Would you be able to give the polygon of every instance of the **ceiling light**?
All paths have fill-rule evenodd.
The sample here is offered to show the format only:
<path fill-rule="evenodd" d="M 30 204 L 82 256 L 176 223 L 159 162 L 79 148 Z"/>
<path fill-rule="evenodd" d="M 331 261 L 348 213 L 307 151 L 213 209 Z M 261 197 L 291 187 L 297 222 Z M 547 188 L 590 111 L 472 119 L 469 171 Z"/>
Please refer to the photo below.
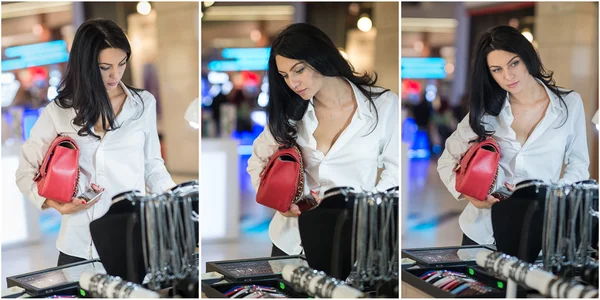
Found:
<path fill-rule="evenodd" d="M 149 2 L 147 1 L 142 1 L 138 3 L 136 7 L 138 13 L 139 13 L 142 15 L 148 15 L 151 11 L 151 6 Z"/>
<path fill-rule="evenodd" d="M 366 32 L 370 31 L 372 27 L 372 23 L 371 19 L 367 16 L 363 16 L 358 20 L 357 25 L 358 29 L 364 32 Z"/>

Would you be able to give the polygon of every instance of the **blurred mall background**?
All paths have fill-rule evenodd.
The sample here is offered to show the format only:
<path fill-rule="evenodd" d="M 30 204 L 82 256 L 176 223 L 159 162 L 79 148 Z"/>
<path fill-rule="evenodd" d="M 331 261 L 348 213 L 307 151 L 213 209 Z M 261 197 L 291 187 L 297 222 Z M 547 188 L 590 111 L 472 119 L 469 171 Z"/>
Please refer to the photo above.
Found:
<path fill-rule="evenodd" d="M 275 211 L 255 203 L 255 191 L 246 172 L 247 161 L 251 154 L 253 140 L 261 133 L 266 122 L 265 107 L 269 100 L 266 73 L 270 44 L 279 31 L 289 24 L 303 22 L 312 24 L 320 28 L 328 35 L 357 71 L 374 70 L 379 74 L 378 84 L 399 93 L 398 36 L 399 3 L 347 2 L 328 3 L 324 2 L 277 2 L 259 3 L 205 2 L 201 5 L 201 51 L 202 149 L 201 159 L 202 209 L 202 248 L 201 265 L 203 270 L 207 261 L 271 256 L 271 243 L 268 236 L 268 225 Z"/>
<path fill-rule="evenodd" d="M 587 123 L 587 137 L 590 156 L 590 170 L 591 178 L 598 180 L 598 131 L 591 120 L 598 109 L 598 2 L 592 2 L 430 2 L 403 2 L 401 10 L 401 50 L 403 126 L 402 133 L 404 163 L 402 167 L 404 187 L 402 248 L 445 246 L 457 246 L 461 244 L 462 233 L 458 225 L 458 218 L 468 201 L 456 201 L 440 180 L 437 170 L 437 161 L 443 150 L 446 138 L 451 134 L 468 111 L 466 100 L 469 66 L 473 50 L 480 35 L 491 27 L 499 25 L 510 25 L 521 31 L 536 47 L 546 68 L 553 71 L 557 85 L 577 91 L 582 96 Z"/>
<path fill-rule="evenodd" d="M 104 18 L 112 20 L 126 30 L 132 46 L 132 57 L 122 81 L 151 92 L 158 101 L 158 127 L 164 160 L 176 183 L 198 179 L 198 124 L 193 124 L 184 119 L 185 111 L 198 96 L 199 87 L 198 54 L 198 35 L 199 4 L 192 2 L 128 2 L 124 3 L 108 2 L 98 3 L 76 2 L 14 2 L 2 4 L 2 72 L 0 76 L 2 85 L 2 143 L 2 289 L 6 288 L 5 277 L 56 266 L 58 251 L 55 246 L 61 219 L 60 213 L 52 209 L 40 212 L 20 193 L 15 183 L 15 171 L 18 165 L 20 149 L 42 110 L 57 93 L 56 88 L 65 70 L 70 46 L 79 25 L 90 18 Z"/>

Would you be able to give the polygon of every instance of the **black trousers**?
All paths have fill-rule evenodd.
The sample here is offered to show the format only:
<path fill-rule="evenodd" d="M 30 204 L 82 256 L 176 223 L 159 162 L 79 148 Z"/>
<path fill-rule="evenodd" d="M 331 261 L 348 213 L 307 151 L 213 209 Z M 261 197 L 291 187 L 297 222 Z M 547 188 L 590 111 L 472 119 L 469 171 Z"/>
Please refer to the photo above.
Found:
<path fill-rule="evenodd" d="M 472 240 L 463 233 L 462 244 L 462 246 L 473 245 L 479 245 L 479 244 Z"/>
<path fill-rule="evenodd" d="M 73 256 L 71 256 L 61 252 L 59 252 L 58 262 L 57 263 L 57 267 L 60 266 L 64 265 L 79 262 L 87 260 L 85 259 Z"/>
<path fill-rule="evenodd" d="M 287 256 L 289 255 L 282 250 L 277 247 L 273 244 L 272 247 L 271 257 L 283 256 Z"/>

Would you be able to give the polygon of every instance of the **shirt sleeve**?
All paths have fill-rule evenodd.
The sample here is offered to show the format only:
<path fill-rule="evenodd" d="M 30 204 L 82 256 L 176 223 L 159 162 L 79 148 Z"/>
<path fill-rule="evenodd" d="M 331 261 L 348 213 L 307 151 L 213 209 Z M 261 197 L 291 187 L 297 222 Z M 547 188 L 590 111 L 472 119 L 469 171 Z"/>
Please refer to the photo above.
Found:
<path fill-rule="evenodd" d="M 387 92 L 392 96 L 386 100 L 390 101 L 390 105 L 385 109 L 379 110 L 380 117 L 385 116 L 384 118 L 380 119 L 385 127 L 385 136 L 387 139 L 378 158 L 378 167 L 383 169 L 376 187 L 377 191 L 384 191 L 393 187 L 399 186 L 399 117 L 398 113 L 399 109 L 399 100 L 397 95 L 392 92 Z"/>
<path fill-rule="evenodd" d="M 260 183 L 260 175 L 263 170 L 268 162 L 270 157 L 276 152 L 280 145 L 278 144 L 270 131 L 268 126 L 265 126 L 263 132 L 254 140 L 252 150 L 252 154 L 248 161 L 247 171 L 251 178 L 251 182 L 257 191 Z"/>
<path fill-rule="evenodd" d="M 456 131 L 451 134 L 447 139 L 445 145 L 445 149 L 439 159 L 437 170 L 442 181 L 454 198 L 458 200 L 466 200 L 462 194 L 456 190 L 455 186 L 456 182 L 456 176 L 453 170 L 463 154 L 469 149 L 469 142 L 477 137 L 475 133 L 471 128 L 469 124 L 469 114 L 467 114 L 463 120 L 458 125 Z"/>
<path fill-rule="evenodd" d="M 156 100 L 150 93 L 146 99 L 149 100 L 145 103 L 147 111 L 147 125 L 148 131 L 145 137 L 144 151 L 145 159 L 145 182 L 152 192 L 153 193 L 162 193 L 166 190 L 175 186 L 176 185 L 172 179 L 165 166 L 164 161 L 161 155 L 161 151 L 157 128 L 156 105 Z"/>
<path fill-rule="evenodd" d="M 577 100 L 571 111 L 569 111 L 569 117 L 574 121 L 573 128 L 573 134 L 568 138 L 564 163 L 566 165 L 562 179 L 559 182 L 559 184 L 570 184 L 579 181 L 589 179 L 589 156 L 586 131 L 586 122 L 588 122 L 585 116 L 582 98 L 577 94 Z"/>
<path fill-rule="evenodd" d="M 50 146 L 58 134 L 52 120 L 52 112 L 55 104 L 53 102 L 44 108 L 39 118 L 31 129 L 29 138 L 24 143 L 21 147 L 20 159 L 16 174 L 16 183 L 20 191 L 27 199 L 33 203 L 35 207 L 41 210 L 46 198 L 39 195 L 37 185 L 33 178 L 37 173 Z"/>

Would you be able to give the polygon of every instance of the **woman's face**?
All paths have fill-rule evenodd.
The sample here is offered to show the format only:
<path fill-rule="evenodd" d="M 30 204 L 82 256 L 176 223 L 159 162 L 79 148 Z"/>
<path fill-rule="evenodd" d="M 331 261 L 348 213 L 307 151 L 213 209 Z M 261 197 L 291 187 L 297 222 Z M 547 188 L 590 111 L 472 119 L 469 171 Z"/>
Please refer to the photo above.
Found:
<path fill-rule="evenodd" d="M 117 88 L 120 81 L 126 68 L 126 64 L 127 56 L 126 52 L 121 49 L 117 48 L 107 48 L 100 51 L 98 58 L 98 62 L 100 69 L 100 71 L 104 85 L 107 91 L 113 90 Z"/>
<path fill-rule="evenodd" d="M 303 98 L 302 99 L 307 100 L 311 99 L 320 89 L 323 84 L 323 76 L 312 68 L 309 64 L 303 61 L 296 60 L 277 55 L 275 59 L 279 75 L 282 76 L 289 88 Z"/>
<path fill-rule="evenodd" d="M 529 86 L 529 82 L 533 77 L 530 75 L 524 62 L 517 54 L 501 50 L 494 50 L 488 54 L 487 59 L 488 68 L 495 81 L 505 90 L 513 94 L 518 93 L 523 90 L 524 87 Z"/>

